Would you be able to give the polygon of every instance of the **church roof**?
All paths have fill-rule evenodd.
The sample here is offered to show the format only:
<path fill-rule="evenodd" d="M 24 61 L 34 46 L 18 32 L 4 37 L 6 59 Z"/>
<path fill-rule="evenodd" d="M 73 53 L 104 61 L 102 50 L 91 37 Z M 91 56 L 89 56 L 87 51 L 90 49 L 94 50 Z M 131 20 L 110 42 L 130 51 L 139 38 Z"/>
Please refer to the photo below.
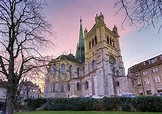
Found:
<path fill-rule="evenodd" d="M 80 63 L 75 57 L 73 54 L 69 54 L 67 55 L 61 55 L 55 59 L 52 60 L 52 62 L 63 60 L 66 60 L 77 63 Z"/>

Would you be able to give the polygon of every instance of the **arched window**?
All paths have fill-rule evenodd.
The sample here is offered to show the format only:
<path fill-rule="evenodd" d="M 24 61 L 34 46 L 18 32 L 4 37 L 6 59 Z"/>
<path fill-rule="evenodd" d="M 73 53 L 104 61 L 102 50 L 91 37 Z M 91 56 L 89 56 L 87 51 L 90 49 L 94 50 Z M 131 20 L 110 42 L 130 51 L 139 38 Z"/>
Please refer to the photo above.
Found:
<path fill-rule="evenodd" d="M 81 90 L 81 85 L 78 81 L 77 84 L 77 90 Z"/>
<path fill-rule="evenodd" d="M 119 71 L 117 69 L 116 71 L 116 75 L 119 75 Z"/>
<path fill-rule="evenodd" d="M 115 64 L 116 62 L 115 58 L 113 56 L 109 56 L 109 60 L 110 64 Z"/>
<path fill-rule="evenodd" d="M 77 76 L 79 76 L 79 67 L 77 67 Z"/>
<path fill-rule="evenodd" d="M 85 83 L 85 89 L 86 91 L 89 87 L 89 82 L 87 80 Z"/>
<path fill-rule="evenodd" d="M 110 44 L 110 40 L 108 36 L 107 39 L 107 44 Z"/>
<path fill-rule="evenodd" d="M 67 84 L 67 90 L 70 91 L 70 84 Z"/>
<path fill-rule="evenodd" d="M 69 73 L 71 79 L 72 71 L 72 65 L 70 65 L 69 68 Z"/>
<path fill-rule="evenodd" d="M 92 39 L 92 48 L 94 45 L 94 39 Z"/>
<path fill-rule="evenodd" d="M 97 68 L 96 63 L 96 61 L 94 59 L 92 62 L 92 69 L 96 69 Z"/>
<path fill-rule="evenodd" d="M 95 40 L 95 44 L 97 44 L 97 37 L 95 35 L 95 39 L 93 40 Z"/>
<path fill-rule="evenodd" d="M 64 84 L 61 84 L 61 92 L 64 92 Z"/>
<path fill-rule="evenodd" d="M 65 65 L 63 64 L 61 64 L 61 73 L 65 73 Z"/>
<path fill-rule="evenodd" d="M 53 92 L 57 91 L 56 90 L 55 87 L 55 83 L 53 83 Z"/>
<path fill-rule="evenodd" d="M 91 49 L 91 41 L 89 41 L 89 49 Z"/>
<path fill-rule="evenodd" d="M 116 86 L 120 86 L 119 81 L 116 81 Z"/>
<path fill-rule="evenodd" d="M 132 82 L 133 87 L 135 84 L 133 79 Z"/>

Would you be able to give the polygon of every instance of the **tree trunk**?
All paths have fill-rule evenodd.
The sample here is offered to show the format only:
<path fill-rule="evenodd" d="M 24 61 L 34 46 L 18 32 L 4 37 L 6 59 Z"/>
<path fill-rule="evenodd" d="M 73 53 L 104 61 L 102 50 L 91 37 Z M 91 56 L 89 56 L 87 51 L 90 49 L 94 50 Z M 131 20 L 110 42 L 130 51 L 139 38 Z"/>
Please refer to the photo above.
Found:
<path fill-rule="evenodd" d="M 7 99 L 6 112 L 5 114 L 13 114 L 14 110 L 14 97 L 11 97 L 13 96 L 9 93 L 8 92 Z"/>

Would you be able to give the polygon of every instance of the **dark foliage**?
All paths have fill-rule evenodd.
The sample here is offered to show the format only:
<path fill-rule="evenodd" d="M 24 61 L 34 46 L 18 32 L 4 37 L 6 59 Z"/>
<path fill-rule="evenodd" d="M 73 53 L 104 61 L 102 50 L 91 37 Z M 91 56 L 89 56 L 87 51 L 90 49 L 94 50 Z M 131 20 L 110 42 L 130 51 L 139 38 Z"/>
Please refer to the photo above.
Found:
<path fill-rule="evenodd" d="M 33 111 L 31 110 L 35 110 L 37 108 L 41 107 L 42 105 L 46 103 L 47 99 L 41 98 L 37 98 L 39 99 L 26 99 L 25 101 L 27 105 L 28 110 Z"/>
<path fill-rule="evenodd" d="M 162 97 L 155 97 L 149 96 L 151 97 L 138 97 L 134 98 L 122 97 L 105 97 L 101 99 L 87 98 L 60 98 L 42 99 L 30 99 L 26 100 L 27 104 L 29 110 L 34 110 L 37 108 L 42 107 L 43 110 L 58 110 L 56 111 L 63 110 L 69 110 L 76 111 L 74 110 L 81 111 L 95 111 L 93 110 L 101 111 L 99 110 L 106 111 L 114 111 L 112 110 L 119 111 L 133 111 L 152 112 L 162 112 Z"/>

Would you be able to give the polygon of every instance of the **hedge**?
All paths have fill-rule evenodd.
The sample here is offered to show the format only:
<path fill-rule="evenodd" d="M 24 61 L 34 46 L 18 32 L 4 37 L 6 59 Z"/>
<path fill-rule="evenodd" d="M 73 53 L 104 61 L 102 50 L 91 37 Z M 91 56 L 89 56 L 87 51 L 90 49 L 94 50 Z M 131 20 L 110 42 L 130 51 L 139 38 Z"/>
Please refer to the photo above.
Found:
<path fill-rule="evenodd" d="M 28 99 L 26 100 L 27 106 L 29 110 L 34 110 L 40 107 L 44 110 L 57 110 L 55 111 L 64 110 L 68 110 L 89 111 L 93 111 L 95 110 L 100 111 L 98 110 L 107 111 L 114 111 L 112 110 L 119 111 L 130 111 L 155 112 L 162 112 L 162 97 L 155 97 L 152 96 L 148 97 L 137 97 L 133 98 L 121 97 L 105 97 L 101 99 L 97 99 L 84 97 L 72 98 L 56 98 L 44 99 L 46 98 L 38 99 Z"/>
<path fill-rule="evenodd" d="M 26 104 L 29 111 L 31 111 L 35 110 L 35 109 L 40 107 L 44 105 L 48 100 L 49 99 L 42 98 L 32 99 L 28 98 L 30 99 L 25 99 Z"/>
<path fill-rule="evenodd" d="M 43 107 L 46 110 L 78 110 L 82 111 L 83 110 L 87 111 L 92 110 L 97 110 L 98 103 L 97 105 L 98 100 L 97 99 L 89 98 L 57 98 L 55 99 L 51 99 L 46 102 Z"/>

